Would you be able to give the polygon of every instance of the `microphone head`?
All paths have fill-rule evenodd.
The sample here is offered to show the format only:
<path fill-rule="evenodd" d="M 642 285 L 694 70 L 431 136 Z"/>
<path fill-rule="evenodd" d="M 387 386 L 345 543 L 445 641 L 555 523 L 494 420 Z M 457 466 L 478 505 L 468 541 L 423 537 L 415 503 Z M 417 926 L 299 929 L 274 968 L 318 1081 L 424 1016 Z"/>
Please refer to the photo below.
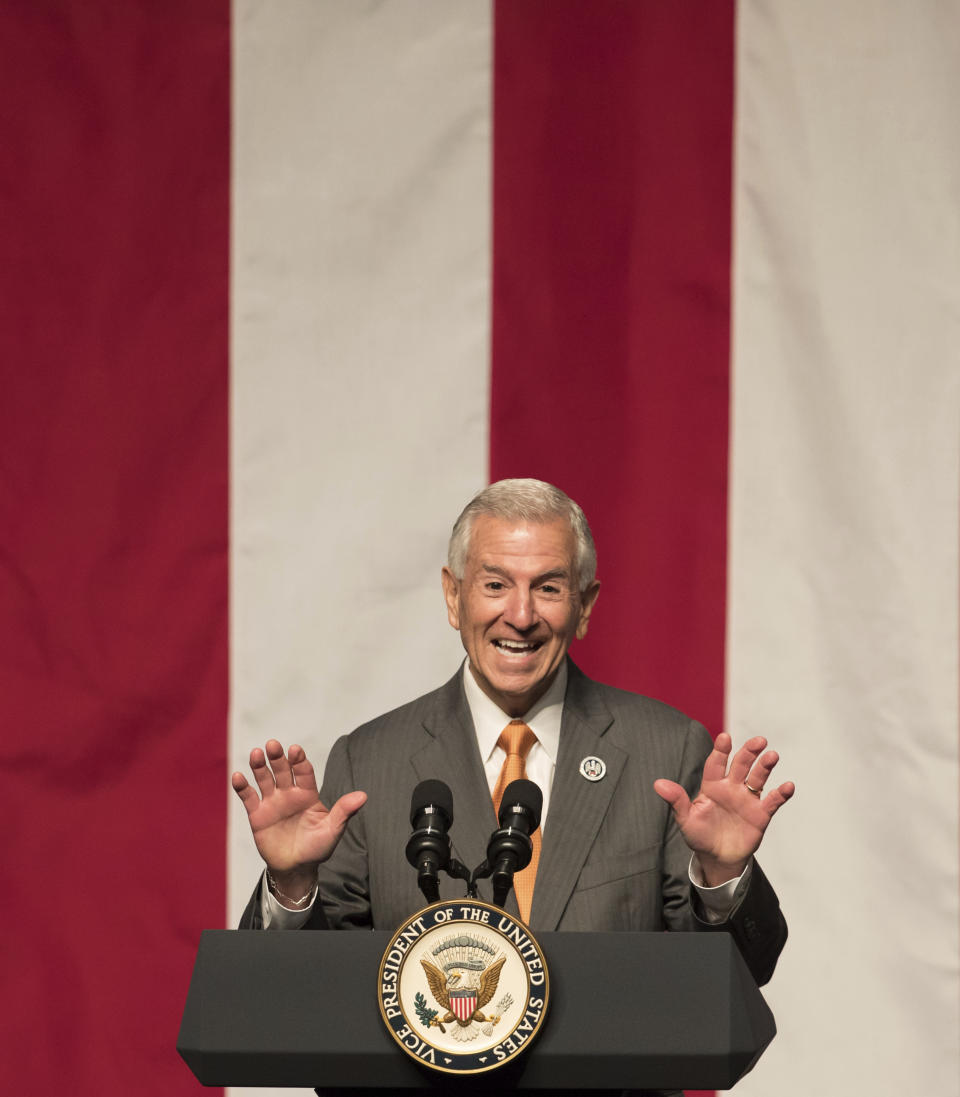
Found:
<path fill-rule="evenodd" d="M 452 826 L 453 818 L 453 807 L 452 794 L 448 785 L 440 780 L 429 779 L 419 783 L 413 791 L 411 801 L 410 822 L 412 826 L 417 826 L 417 820 L 426 810 L 431 808 L 442 813 L 446 819 L 446 827 Z"/>
<path fill-rule="evenodd" d="M 540 818 L 542 810 L 543 796 L 540 787 L 533 782 L 525 779 L 519 779 L 510 783 L 504 791 L 498 814 L 499 823 L 501 827 L 507 826 L 507 817 L 518 810 L 529 815 L 532 821 L 530 828 L 530 833 L 536 830 L 540 823 Z"/>

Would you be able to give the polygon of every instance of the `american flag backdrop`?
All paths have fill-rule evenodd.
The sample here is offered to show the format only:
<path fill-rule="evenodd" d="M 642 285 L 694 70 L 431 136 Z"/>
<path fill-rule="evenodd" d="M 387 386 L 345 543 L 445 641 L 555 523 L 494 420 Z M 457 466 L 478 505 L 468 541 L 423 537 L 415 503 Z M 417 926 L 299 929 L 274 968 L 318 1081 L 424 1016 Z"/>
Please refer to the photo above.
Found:
<path fill-rule="evenodd" d="M 443 609 L 438 578 L 450 525 L 464 502 L 489 479 L 520 475 L 552 480 L 583 504 L 597 536 L 603 594 L 575 658 L 590 675 L 665 699 L 736 738 L 767 734 L 799 792 L 774 822 L 760 854 L 789 920 L 791 937 L 767 996 L 780 1032 L 738 1095 L 960 1093 L 958 857 L 958 547 L 960 543 L 960 8 L 934 0 L 382 0 L 6 0 L 0 6 L 0 660 L 6 937 L 2 970 L 4 1073 L 13 1093 L 103 1097 L 201 1092 L 173 1049 L 200 929 L 235 924 L 259 870 L 241 807 L 228 798 L 228 774 L 268 737 L 301 742 L 319 763 L 338 734 L 446 680 L 462 654 Z"/>

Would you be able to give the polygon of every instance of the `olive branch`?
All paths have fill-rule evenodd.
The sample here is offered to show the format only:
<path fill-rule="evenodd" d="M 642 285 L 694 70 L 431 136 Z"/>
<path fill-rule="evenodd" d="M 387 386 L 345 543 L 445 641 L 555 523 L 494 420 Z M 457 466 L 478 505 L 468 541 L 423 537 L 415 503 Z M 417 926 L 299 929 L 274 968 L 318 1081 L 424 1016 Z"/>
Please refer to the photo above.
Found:
<path fill-rule="evenodd" d="M 442 1032 L 446 1032 L 442 1024 L 436 1020 L 438 1010 L 427 1008 L 426 998 L 421 992 L 417 992 L 414 998 L 414 1004 L 418 1018 L 425 1027 L 435 1026 L 440 1028 Z"/>

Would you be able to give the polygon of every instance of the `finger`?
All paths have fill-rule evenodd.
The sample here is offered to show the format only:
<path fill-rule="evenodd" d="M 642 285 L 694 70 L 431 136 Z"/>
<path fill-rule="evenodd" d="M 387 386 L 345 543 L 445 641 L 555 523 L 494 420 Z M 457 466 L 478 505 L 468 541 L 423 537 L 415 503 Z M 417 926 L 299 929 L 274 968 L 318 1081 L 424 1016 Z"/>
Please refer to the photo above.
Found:
<path fill-rule="evenodd" d="M 292 744 L 286 756 L 292 764 L 292 771 L 295 782 L 298 787 L 317 792 L 318 789 L 314 767 L 308 759 L 304 750 L 297 744 Z"/>
<path fill-rule="evenodd" d="M 659 796 L 671 806 L 678 824 L 682 827 L 690 810 L 690 799 L 684 788 L 675 782 L 665 779 L 657 779 L 654 783 L 654 789 Z"/>
<path fill-rule="evenodd" d="M 705 761 L 703 773 L 703 780 L 721 780 L 726 776 L 726 772 L 729 754 L 732 748 L 732 739 L 728 733 L 720 733 L 717 737 L 712 750 Z"/>
<path fill-rule="evenodd" d="M 779 755 L 774 751 L 767 751 L 756 762 L 745 779 L 745 783 L 752 789 L 762 791 L 773 769 L 779 760 Z"/>
<path fill-rule="evenodd" d="M 234 790 L 242 802 L 249 817 L 261 802 L 260 798 L 252 786 L 250 786 L 243 774 L 239 772 L 235 772 L 231 777 L 231 784 Z"/>
<path fill-rule="evenodd" d="M 735 783 L 744 783 L 757 758 L 767 748 L 767 740 L 761 736 L 756 736 L 746 741 L 740 749 L 736 752 L 730 765 L 729 776 L 730 780 Z"/>
<path fill-rule="evenodd" d="M 284 789 L 293 787 L 294 781 L 291 765 L 280 742 L 272 738 L 266 742 L 266 754 L 278 789 Z"/>
<path fill-rule="evenodd" d="M 339 837 L 349 820 L 363 805 L 367 799 L 367 793 L 358 790 L 341 796 L 330 809 L 327 819 L 328 824 L 332 831 Z"/>
<path fill-rule="evenodd" d="M 771 818 L 794 794 L 796 790 L 796 785 L 792 782 L 786 782 L 771 791 L 764 797 L 762 803 Z"/>
<path fill-rule="evenodd" d="M 250 755 L 250 766 L 253 776 L 260 791 L 260 795 L 265 799 L 274 794 L 276 786 L 273 775 L 267 764 L 266 756 L 260 748 L 254 748 Z"/>

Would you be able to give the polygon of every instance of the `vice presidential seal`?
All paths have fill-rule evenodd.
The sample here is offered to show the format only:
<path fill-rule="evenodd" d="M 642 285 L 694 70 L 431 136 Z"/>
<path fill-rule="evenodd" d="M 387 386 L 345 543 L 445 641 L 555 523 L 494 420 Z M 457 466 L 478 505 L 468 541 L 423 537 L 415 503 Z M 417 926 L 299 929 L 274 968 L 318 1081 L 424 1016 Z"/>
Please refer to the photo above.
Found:
<path fill-rule="evenodd" d="M 528 1046 L 541 1027 L 548 1003 L 549 978 L 542 950 L 527 928 L 498 907 L 472 899 L 435 903 L 416 914 L 397 930 L 381 961 L 379 976 L 380 1013 L 394 1038 L 409 1055 L 430 1068 L 448 1073 L 467 1074 L 489 1071 L 503 1065 Z"/>

